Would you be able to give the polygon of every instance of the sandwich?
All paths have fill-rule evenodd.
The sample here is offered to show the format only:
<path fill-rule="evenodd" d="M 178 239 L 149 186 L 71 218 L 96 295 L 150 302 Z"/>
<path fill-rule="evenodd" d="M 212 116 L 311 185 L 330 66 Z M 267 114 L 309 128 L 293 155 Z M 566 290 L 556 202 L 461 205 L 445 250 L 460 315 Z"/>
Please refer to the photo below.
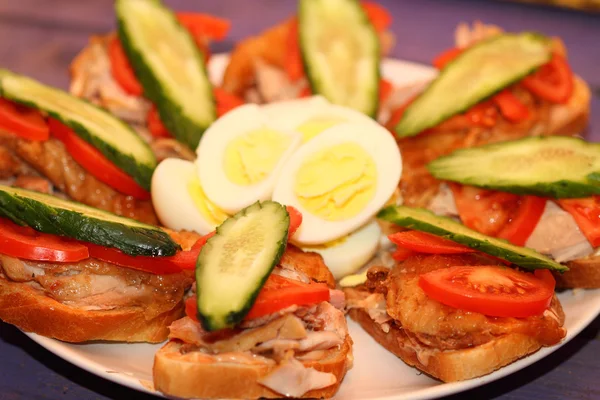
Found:
<path fill-rule="evenodd" d="M 381 345 L 410 365 L 443 382 L 461 381 L 486 375 L 538 350 L 543 346 L 551 346 L 560 342 L 566 335 L 563 310 L 554 292 L 555 281 L 549 270 L 564 271 L 566 268 L 532 250 L 512 245 L 506 242 L 477 233 L 446 217 L 438 217 L 426 210 L 399 206 L 382 209 L 378 216 L 408 229 L 390 236 L 390 240 L 398 244 L 396 256 L 402 259 L 391 269 L 376 266 L 369 269 L 364 283 L 344 290 L 350 317 L 354 320 Z"/>
<path fill-rule="evenodd" d="M 156 156 L 160 160 L 170 157 L 194 159 L 193 152 L 203 132 L 216 118 L 243 102 L 219 88 L 212 88 L 205 65 L 210 59 L 210 42 L 225 39 L 230 27 L 229 21 L 212 15 L 189 12 L 173 12 L 158 1 L 136 0 L 119 0 L 115 4 L 118 27 L 117 32 L 91 37 L 89 44 L 73 61 L 70 69 L 71 77 L 70 92 L 108 110 L 131 125 L 151 146 Z M 150 15 L 154 24 L 146 25 L 142 22 Z"/>
<path fill-rule="evenodd" d="M 0 319 L 25 331 L 67 342 L 110 341 L 159 343 L 167 338 L 169 324 L 183 315 L 184 307 L 183 298 L 193 281 L 193 270 L 199 250 L 206 239 L 197 234 L 182 232 L 170 232 L 80 204 L 40 193 L 1 185 L 0 190 Z"/>
<path fill-rule="evenodd" d="M 517 140 L 460 150 L 429 163 L 428 168 L 434 177 L 444 182 L 439 192 L 428 207 L 437 214 L 458 218 L 467 226 L 487 235 L 502 238 L 515 244 L 531 248 L 569 266 L 569 271 L 555 276 L 558 286 L 565 288 L 600 288 L 600 274 L 598 252 L 600 241 L 598 226 L 600 186 L 595 178 L 600 170 L 600 145 L 569 137 L 531 137 Z"/>
<path fill-rule="evenodd" d="M 248 399 L 289 397 L 300 398 L 330 398 L 335 394 L 352 362 L 352 341 L 348 333 L 344 312 L 344 294 L 335 288 L 335 281 L 318 254 L 304 252 L 288 243 L 288 236 L 292 236 L 300 223 L 287 213 L 294 209 L 272 201 L 256 202 L 225 221 L 206 242 L 200 252 L 196 269 L 196 285 L 186 303 L 186 316 L 170 325 L 169 342 L 154 355 L 153 379 L 155 388 L 166 395 L 181 398 L 240 398 Z"/>
<path fill-rule="evenodd" d="M 549 135 L 581 135 L 588 123 L 591 94 L 588 85 L 571 71 L 564 44 L 557 38 L 549 38 L 533 33 L 505 33 L 498 27 L 475 23 L 472 28 L 461 23 L 456 32 L 456 47 L 438 56 L 433 63 L 439 70 L 438 76 L 415 95 L 396 108 L 386 125 L 396 136 L 403 155 L 404 175 L 399 187 L 406 205 L 425 208 L 437 192 L 440 184 L 426 169 L 427 163 L 454 150 L 530 136 Z"/>
<path fill-rule="evenodd" d="M 0 178 L 3 183 L 64 197 L 98 208 L 155 225 L 157 221 L 150 199 L 150 180 L 157 161 L 148 145 L 127 125 L 109 113 L 69 94 L 8 70 L 0 70 Z"/>
<path fill-rule="evenodd" d="M 249 37 L 235 44 L 223 77 L 222 88 L 249 102 L 263 104 L 320 94 L 333 103 L 353 108 L 375 118 L 385 110 L 385 103 L 393 88 L 390 82 L 381 78 L 380 60 L 391 52 L 395 40 L 390 28 L 392 17 L 386 9 L 375 2 L 360 2 L 356 0 L 340 0 L 332 4 L 325 0 L 299 0 L 297 14 L 255 36 Z"/>

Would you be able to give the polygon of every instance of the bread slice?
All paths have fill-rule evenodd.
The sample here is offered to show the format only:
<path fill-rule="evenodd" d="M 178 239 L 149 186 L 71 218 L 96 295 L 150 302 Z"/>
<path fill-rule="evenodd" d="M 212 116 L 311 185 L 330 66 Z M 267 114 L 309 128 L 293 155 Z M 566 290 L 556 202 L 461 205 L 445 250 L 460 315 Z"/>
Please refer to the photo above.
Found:
<path fill-rule="evenodd" d="M 375 323 L 364 309 L 351 309 L 348 314 L 354 320 L 381 345 L 400 358 L 409 365 L 417 368 L 425 373 L 445 382 L 450 382 L 470 379 L 488 374 L 540 349 L 541 345 L 532 337 L 517 333 L 507 334 L 487 343 L 472 348 L 448 351 L 441 351 L 413 345 L 404 330 L 391 323 L 389 333 L 384 333 L 379 324 Z"/>
<path fill-rule="evenodd" d="M 585 131 L 589 123 L 589 119 L 591 96 L 591 90 L 585 81 L 580 76 L 575 76 L 573 92 L 572 96 L 567 104 L 562 104 L 552 105 L 550 109 L 549 120 L 546 130 L 540 133 L 544 135 L 585 136 Z"/>
<path fill-rule="evenodd" d="M 262 363 L 249 364 L 230 362 L 209 363 L 205 362 L 199 362 L 200 353 L 192 351 L 187 353 L 182 351 L 183 344 L 178 341 L 171 341 L 157 352 L 154 363 L 153 374 L 155 389 L 172 396 L 183 398 L 224 398 L 239 399 L 262 398 L 283 398 L 282 394 L 275 392 L 257 382 L 275 369 L 278 365 Z M 301 398 L 331 398 L 337 391 L 347 371 L 352 364 L 352 339 L 348 336 L 342 345 L 328 350 L 322 359 L 317 361 L 304 361 L 303 365 L 307 368 L 313 368 L 319 371 L 333 374 L 336 378 L 336 383 L 323 389 L 311 390 L 304 394 Z"/>
<path fill-rule="evenodd" d="M 145 342 L 158 343 L 167 339 L 168 333 L 168 326 L 183 315 L 183 302 L 178 303 L 175 307 L 166 310 L 161 314 L 150 320 L 146 319 L 145 306 L 120 308 L 111 310 L 90 311 L 78 309 L 61 303 L 47 296 L 42 292 L 35 289 L 26 283 L 12 282 L 0 276 L 0 319 L 5 322 L 16 326 L 23 331 L 30 332 L 68 342 L 80 342 L 98 340 L 133 342 Z"/>
<path fill-rule="evenodd" d="M 557 288 L 576 288 L 591 289 L 600 288 L 600 257 L 596 256 L 593 256 L 571 261 L 567 263 L 569 270 L 561 274 L 557 273 L 554 274 L 556 281 Z"/>

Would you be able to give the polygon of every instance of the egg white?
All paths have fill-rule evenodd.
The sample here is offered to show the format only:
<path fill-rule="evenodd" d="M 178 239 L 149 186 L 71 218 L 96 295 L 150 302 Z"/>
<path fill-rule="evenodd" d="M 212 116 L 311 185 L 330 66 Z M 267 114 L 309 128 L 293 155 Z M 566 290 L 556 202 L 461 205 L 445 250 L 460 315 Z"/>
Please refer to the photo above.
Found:
<path fill-rule="evenodd" d="M 296 130 L 309 121 L 317 119 L 341 119 L 340 123 L 349 122 L 373 124 L 378 125 L 376 121 L 364 114 L 356 110 L 331 103 L 322 96 L 318 95 L 309 97 L 278 102 L 265 105 L 261 108 L 267 115 L 272 126 L 282 130 Z"/>
<path fill-rule="evenodd" d="M 294 131 L 281 129 L 271 124 L 268 115 L 256 104 L 246 104 L 232 110 L 216 121 L 207 129 L 202 138 L 196 151 L 198 157 L 196 161 L 197 171 L 207 197 L 216 205 L 229 214 L 233 214 L 257 201 L 270 199 L 277 178 L 285 162 L 301 144 L 301 136 Z M 271 129 L 291 137 L 291 142 L 273 169 L 266 178 L 254 184 L 246 185 L 240 185 L 230 181 L 225 171 L 225 164 L 224 160 L 226 149 L 230 142 L 238 137 L 263 128 Z"/>
<path fill-rule="evenodd" d="M 339 244 L 328 247 L 321 247 L 317 246 L 313 247 L 305 246 L 301 249 L 318 253 L 323 257 L 324 262 L 331 272 L 336 280 L 348 275 L 356 272 L 370 260 L 371 260 L 378 250 L 381 233 L 381 229 L 376 221 L 372 221 L 349 235 Z"/>
<path fill-rule="evenodd" d="M 273 192 L 273 200 L 288 205 L 296 207 L 303 215 L 303 223 L 293 237 L 295 242 L 305 245 L 322 244 L 336 239 L 346 235 L 362 226 L 378 212 L 386 203 L 395 191 L 401 176 L 402 165 L 400 152 L 392 135 L 384 128 L 376 124 L 346 123 L 331 127 L 300 147 L 286 163 L 279 176 Z M 307 158 L 323 149 L 349 142 L 355 143 L 360 146 L 372 159 L 376 169 L 377 182 L 374 196 L 357 215 L 343 220 L 335 221 L 328 221 L 312 213 L 303 206 L 294 190 L 294 186 L 297 174 Z"/>
<path fill-rule="evenodd" d="M 179 159 L 170 158 L 162 161 L 155 170 L 151 182 L 151 194 L 153 205 L 158 217 L 163 225 L 174 230 L 185 230 L 194 231 L 202 234 L 206 234 L 214 230 L 216 225 L 210 217 L 203 215 L 196 205 L 188 188 L 190 183 L 198 179 L 196 166 L 191 162 Z"/>

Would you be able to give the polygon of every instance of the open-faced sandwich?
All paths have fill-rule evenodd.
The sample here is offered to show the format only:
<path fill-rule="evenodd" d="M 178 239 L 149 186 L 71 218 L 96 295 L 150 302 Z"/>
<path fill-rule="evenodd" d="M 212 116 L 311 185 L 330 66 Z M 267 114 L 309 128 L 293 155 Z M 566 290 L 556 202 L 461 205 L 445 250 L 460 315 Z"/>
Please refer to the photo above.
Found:
<path fill-rule="evenodd" d="M 598 178 L 600 171 L 600 145 L 569 137 L 533 137 L 457 151 L 434 161 L 427 166 L 435 178 L 447 182 L 430 204 L 430 209 L 438 214 L 459 218 L 467 226 L 484 234 L 505 239 L 515 244 L 531 248 L 569 266 L 570 271 L 555 276 L 559 287 L 600 288 L 600 258 L 597 253 L 600 242 L 600 185 Z"/>
<path fill-rule="evenodd" d="M 390 235 L 390 240 L 399 245 L 394 255 L 400 261 L 392 269 L 373 267 L 367 272 L 367 281 L 356 287 L 344 289 L 350 317 L 356 321 L 379 343 L 407 363 L 440 380 L 447 382 L 470 379 L 488 374 L 546 346 L 558 344 L 566 334 L 563 324 L 565 318 L 559 301 L 554 293 L 555 281 L 549 270 L 562 271 L 568 269 L 530 249 L 512 245 L 507 242 L 480 234 L 449 218 L 436 216 L 427 210 L 400 206 L 391 206 L 382 210 L 378 216 L 410 230 Z"/>
<path fill-rule="evenodd" d="M 133 126 L 150 144 L 159 160 L 169 157 L 193 159 L 193 152 L 203 132 L 218 116 L 243 102 L 219 88 L 212 88 L 205 65 L 210 56 L 209 47 L 211 40 L 223 40 L 229 30 L 229 21 L 206 14 L 186 12 L 173 13 L 159 1 L 137 0 L 119 0 L 115 4 L 118 26 L 117 32 L 101 36 L 93 36 L 88 45 L 71 64 L 71 93 L 88 100 L 108 110 Z"/>
<path fill-rule="evenodd" d="M 394 196 L 401 173 L 401 156 L 393 138 L 386 129 L 359 111 L 333 104 L 318 95 L 308 98 L 262 105 L 246 104 L 231 111 L 212 124 L 204 134 L 196 151 L 198 156 L 195 162 L 176 159 L 162 160 L 153 176 L 151 192 L 154 206 L 162 223 L 170 229 L 195 231 L 206 235 L 228 217 L 259 200 L 273 200 L 296 207 L 304 216 L 304 224 L 290 240 L 301 249 L 320 253 L 337 279 L 354 272 L 370 260 L 380 247 L 381 229 L 373 216 Z"/>
<path fill-rule="evenodd" d="M 96 340 L 135 342 L 161 342 L 167 338 L 169 324 L 183 315 L 183 293 L 193 284 L 192 274 L 198 254 L 205 239 L 193 233 L 168 233 L 161 229 L 83 205 L 36 192 L 0 185 L 0 319 L 25 331 L 69 342 L 80 342 Z"/>
<path fill-rule="evenodd" d="M 571 71 L 564 46 L 560 40 L 531 33 L 505 33 L 497 27 L 475 24 L 473 28 L 461 24 L 457 30 L 456 47 L 439 56 L 433 63 L 439 70 L 439 75 L 419 93 L 395 111 L 387 125 L 396 135 L 403 155 L 404 174 L 400 187 L 405 204 L 425 208 L 438 191 L 439 182 L 430 175 L 426 168 L 427 163 L 456 149 L 536 135 L 577 135 L 583 132 L 589 117 L 590 91 L 586 83 Z"/>
<path fill-rule="evenodd" d="M 270 201 L 256 203 L 244 209 L 221 224 L 203 246 L 196 267 L 196 286 L 186 304 L 186 317 L 173 323 L 170 328 L 169 342 L 156 354 L 153 371 L 155 388 L 167 395 L 182 398 L 241 398 L 248 399 L 289 397 L 300 398 L 330 398 L 335 394 L 352 362 L 352 341 L 348 334 L 344 311 L 344 294 L 335 288 L 335 281 L 318 254 L 303 252 L 287 242 L 302 222 L 301 214 L 292 208 Z"/>
<path fill-rule="evenodd" d="M 298 0 L 298 14 L 256 36 L 242 40 L 235 46 L 224 74 L 222 88 L 252 103 L 268 103 L 307 96 L 311 94 L 323 96 L 332 103 L 350 107 L 375 118 L 380 110 L 380 100 L 385 99 L 392 89 L 390 83 L 381 79 L 380 64 L 381 57 L 389 54 L 395 40 L 389 29 L 392 19 L 387 10 L 374 2 L 360 2 L 356 0 Z"/>
<path fill-rule="evenodd" d="M 76 201 L 154 225 L 157 221 L 150 199 L 150 183 L 156 160 L 148 145 L 128 126 L 106 111 L 60 90 L 42 84 L 32 79 L 4 70 L 0 70 L 0 178 L 5 183 L 47 193 L 66 196 Z"/>

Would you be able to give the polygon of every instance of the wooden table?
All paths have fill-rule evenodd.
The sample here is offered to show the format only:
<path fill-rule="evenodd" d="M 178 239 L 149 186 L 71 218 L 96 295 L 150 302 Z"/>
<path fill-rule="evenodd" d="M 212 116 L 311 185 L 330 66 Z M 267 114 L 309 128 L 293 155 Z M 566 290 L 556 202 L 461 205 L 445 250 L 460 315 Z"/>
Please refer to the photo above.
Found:
<path fill-rule="evenodd" d="M 493 1 L 443 0 L 380 0 L 395 16 L 393 29 L 397 36 L 397 44 L 392 56 L 427 64 L 438 53 L 452 45 L 452 32 L 457 22 L 479 20 L 500 25 L 509 30 L 533 30 L 562 37 L 567 44 L 572 68 L 592 85 L 596 95 L 600 97 L 600 48 L 597 43 L 600 33 L 600 16 L 540 7 Z M 89 35 L 109 31 L 115 26 L 111 0 L 0 0 L 0 66 L 37 78 L 47 83 L 66 88 L 68 83 L 68 64 L 86 43 Z M 0 399 L 148 399 L 152 397 L 126 389 L 85 372 L 53 355 L 33 342 L 12 326 L 0 323 Z M 476 398 L 523 399 L 600 399 L 600 317 L 573 340 L 547 358 L 509 377 L 448 399 Z M 208 1 L 173 0 L 167 2 L 175 8 L 204 11 L 232 19 L 232 30 L 228 40 L 213 47 L 214 52 L 229 50 L 236 41 L 275 23 L 294 12 L 295 0 L 230 0 Z M 600 98 L 594 97 L 592 108 L 592 119 L 589 133 L 592 140 L 600 141 Z"/>

